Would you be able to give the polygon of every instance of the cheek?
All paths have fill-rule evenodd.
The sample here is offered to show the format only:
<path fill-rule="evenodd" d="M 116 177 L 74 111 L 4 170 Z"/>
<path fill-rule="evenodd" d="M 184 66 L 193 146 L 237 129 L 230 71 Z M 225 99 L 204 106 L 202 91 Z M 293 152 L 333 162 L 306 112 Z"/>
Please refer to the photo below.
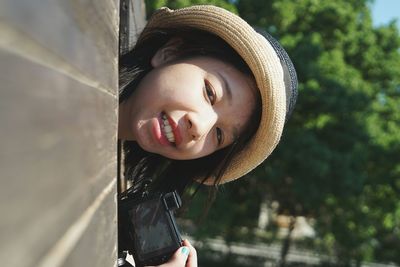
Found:
<path fill-rule="evenodd" d="M 209 141 L 202 141 L 204 142 L 199 142 L 193 143 L 193 146 L 189 146 L 192 144 L 188 144 L 188 147 L 185 148 L 179 152 L 176 156 L 177 159 L 186 160 L 196 159 L 204 157 L 209 155 L 215 152 L 216 151 L 210 143 Z"/>
<path fill-rule="evenodd" d="M 138 96 L 140 100 L 139 104 L 144 105 L 148 107 L 163 105 L 167 105 L 169 103 L 173 103 L 176 98 L 179 97 L 179 94 L 176 94 L 176 90 L 174 90 L 170 82 L 169 82 L 162 77 L 157 77 L 155 74 L 150 76 L 146 77 L 146 81 L 145 79 L 139 88 L 137 98 Z"/>

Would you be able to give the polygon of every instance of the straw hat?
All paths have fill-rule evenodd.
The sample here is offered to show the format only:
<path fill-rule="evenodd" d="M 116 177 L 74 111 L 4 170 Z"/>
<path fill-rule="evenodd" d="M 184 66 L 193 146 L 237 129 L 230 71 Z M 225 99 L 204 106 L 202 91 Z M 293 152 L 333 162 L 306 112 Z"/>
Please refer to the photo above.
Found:
<path fill-rule="evenodd" d="M 203 30 L 217 35 L 231 46 L 243 59 L 247 63 L 255 78 L 262 100 L 262 112 L 260 124 L 256 132 L 244 149 L 235 155 L 221 179 L 221 183 L 225 183 L 241 177 L 262 163 L 272 152 L 279 142 L 286 119 L 293 109 L 297 95 L 297 78 L 293 65 L 284 49 L 267 33 L 260 34 L 246 22 L 238 16 L 224 9 L 208 5 L 200 5 L 174 10 L 163 8 L 156 11 L 150 19 L 144 30 L 144 35 L 147 28 L 174 28 L 182 26 Z M 214 181 L 210 178 L 204 183 L 212 185 Z"/>

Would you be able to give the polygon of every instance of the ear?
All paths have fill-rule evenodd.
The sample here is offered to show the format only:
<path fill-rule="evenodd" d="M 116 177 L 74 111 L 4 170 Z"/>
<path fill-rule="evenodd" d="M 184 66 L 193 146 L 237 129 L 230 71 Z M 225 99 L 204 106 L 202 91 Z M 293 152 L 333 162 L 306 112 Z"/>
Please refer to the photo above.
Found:
<path fill-rule="evenodd" d="M 169 41 L 160 48 L 157 51 L 154 55 L 151 60 L 151 64 L 154 68 L 171 61 L 177 58 L 178 52 L 178 50 L 183 41 L 179 38 L 171 38 Z"/>

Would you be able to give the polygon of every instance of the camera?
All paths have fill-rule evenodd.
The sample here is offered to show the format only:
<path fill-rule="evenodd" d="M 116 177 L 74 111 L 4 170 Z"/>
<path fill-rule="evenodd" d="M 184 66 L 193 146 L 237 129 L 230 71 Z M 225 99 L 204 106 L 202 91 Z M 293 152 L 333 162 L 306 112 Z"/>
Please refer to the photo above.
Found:
<path fill-rule="evenodd" d="M 133 194 L 128 194 L 120 200 L 118 215 L 119 223 L 119 252 L 127 252 L 133 255 L 136 266 L 157 265 L 167 262 L 175 251 L 182 246 L 182 239 L 175 221 L 173 212 L 180 207 L 182 204 L 179 194 L 176 191 L 167 193 L 159 193 L 151 195 L 142 195 L 136 196 Z"/>

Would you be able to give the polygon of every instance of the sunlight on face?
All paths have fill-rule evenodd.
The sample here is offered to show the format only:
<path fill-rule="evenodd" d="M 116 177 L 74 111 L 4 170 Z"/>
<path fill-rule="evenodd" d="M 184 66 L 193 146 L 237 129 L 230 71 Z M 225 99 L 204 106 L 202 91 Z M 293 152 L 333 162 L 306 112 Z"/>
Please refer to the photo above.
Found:
<path fill-rule="evenodd" d="M 197 57 L 189 59 L 157 64 L 142 80 L 133 94 L 127 101 L 121 104 L 120 111 L 120 128 L 124 139 L 137 141 L 144 150 L 174 159 L 191 159 L 203 157 L 231 144 L 244 129 L 255 107 L 256 91 L 253 80 L 230 65 L 220 60 L 209 57 Z"/>

